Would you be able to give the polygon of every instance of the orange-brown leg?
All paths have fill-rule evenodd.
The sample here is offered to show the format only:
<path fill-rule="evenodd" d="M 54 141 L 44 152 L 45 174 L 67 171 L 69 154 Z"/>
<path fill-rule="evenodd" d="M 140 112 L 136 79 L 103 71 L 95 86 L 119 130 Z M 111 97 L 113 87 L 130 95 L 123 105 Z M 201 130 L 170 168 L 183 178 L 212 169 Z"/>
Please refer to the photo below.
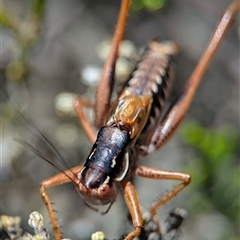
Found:
<path fill-rule="evenodd" d="M 51 222 L 54 234 L 54 236 L 56 240 L 60 240 L 62 239 L 61 234 L 56 217 L 54 213 L 54 209 L 53 208 L 49 197 L 47 193 L 46 194 L 46 189 L 49 188 L 62 184 L 70 182 L 72 182 L 77 185 L 77 176 L 78 172 L 82 169 L 82 166 L 78 166 L 73 168 L 57 174 L 44 180 L 40 183 L 40 194 L 45 205 L 47 209 Z"/>
<path fill-rule="evenodd" d="M 149 167 L 141 166 L 137 168 L 136 169 L 134 173 L 136 177 L 137 176 L 152 179 L 178 180 L 182 181 L 182 182 L 167 193 L 157 201 L 153 203 L 149 210 L 153 217 L 154 216 L 155 216 L 158 208 L 165 203 L 175 196 L 184 188 L 190 183 L 191 179 L 190 175 L 189 174 L 171 171 L 168 171 Z"/>
<path fill-rule="evenodd" d="M 94 143 L 96 139 L 97 133 L 96 131 L 89 121 L 84 113 L 84 108 L 93 108 L 93 104 L 90 102 L 81 98 L 77 98 L 76 100 L 75 98 L 74 105 L 75 111 L 77 115 L 81 125 L 86 135 L 91 143 Z"/>
<path fill-rule="evenodd" d="M 111 47 L 110 52 L 104 66 L 100 81 L 96 94 L 96 99 L 94 109 L 95 107 L 95 125 L 99 128 L 103 125 L 106 115 L 107 111 L 108 113 L 114 81 L 115 66 L 118 55 L 118 52 L 119 46 L 123 37 L 124 30 L 127 16 L 130 2 L 130 0 L 122 0 L 121 8 L 119 13 L 118 20 L 113 38 L 112 44 Z"/>
<path fill-rule="evenodd" d="M 213 55 L 216 51 L 222 40 L 239 10 L 240 6 L 239 0 L 235 0 L 227 9 L 224 14 L 216 28 L 208 46 L 203 54 L 194 70 L 186 83 L 181 94 L 174 104 L 168 112 L 161 123 L 157 127 L 153 133 L 149 138 L 149 146 L 142 146 L 143 154 L 148 154 L 156 150 L 166 143 L 171 137 L 177 128 L 179 124 L 183 118 L 190 104 L 194 94 L 207 67 L 207 66 Z"/>
<path fill-rule="evenodd" d="M 118 51 L 123 35 L 127 16 L 130 2 L 130 0 L 122 0 L 121 8 L 119 14 L 118 20 L 113 39 L 111 47 L 110 52 L 103 68 L 103 71 L 101 77 L 100 82 L 97 89 L 95 103 L 94 105 L 86 100 L 79 98 L 76 99 L 74 103 L 75 111 L 86 134 L 91 143 L 95 142 L 96 136 L 96 132 L 93 127 L 88 121 L 83 111 L 83 107 L 89 107 L 94 108 L 95 112 L 95 126 L 98 128 L 102 127 L 107 113 L 109 111 L 110 103 L 114 81 L 115 66 L 118 55 Z"/>
<path fill-rule="evenodd" d="M 138 201 L 137 195 L 133 185 L 132 185 L 130 181 L 123 180 L 120 184 L 123 192 L 124 198 L 130 213 L 132 219 L 134 230 L 128 234 L 126 238 L 123 240 L 131 240 L 138 236 L 140 234 L 142 226 L 142 219 L 139 202 Z"/>

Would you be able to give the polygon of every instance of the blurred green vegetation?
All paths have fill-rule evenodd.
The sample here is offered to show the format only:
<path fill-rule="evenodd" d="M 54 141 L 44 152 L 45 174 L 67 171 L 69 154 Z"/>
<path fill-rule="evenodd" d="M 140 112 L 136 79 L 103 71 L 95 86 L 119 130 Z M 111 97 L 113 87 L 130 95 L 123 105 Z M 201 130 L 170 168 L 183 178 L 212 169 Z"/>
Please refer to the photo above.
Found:
<path fill-rule="evenodd" d="M 231 224 L 238 232 L 239 222 L 240 200 L 239 196 L 240 186 L 240 167 L 238 159 L 239 143 L 239 132 L 234 128 L 230 126 L 221 127 L 220 129 L 216 130 L 207 129 L 194 122 L 189 122 L 182 127 L 180 133 L 183 142 L 194 148 L 197 158 L 190 163 L 184 170 L 192 175 L 193 179 L 189 187 L 189 193 L 191 190 L 191 197 L 189 200 L 189 205 L 191 208 L 191 212 L 200 213 L 212 211 L 217 211 L 224 215 L 231 223 Z"/>
<path fill-rule="evenodd" d="M 23 19 L 19 18 L 15 12 L 11 10 L 2 2 L 2 10 L 0 13 L 0 23 L 4 28 L 9 30 L 14 36 L 15 44 L 12 48 L 12 55 L 13 57 L 11 62 L 6 66 L 5 71 L 6 77 L 10 80 L 17 81 L 26 80 L 29 68 L 29 51 L 38 37 L 40 32 L 41 21 L 42 17 L 45 0 L 32 0 L 29 4 L 26 11 L 25 15 Z"/>
<path fill-rule="evenodd" d="M 160 9 L 163 8 L 166 3 L 166 0 L 133 0 L 131 6 L 131 8 L 135 11 L 144 10 L 155 11 Z"/>

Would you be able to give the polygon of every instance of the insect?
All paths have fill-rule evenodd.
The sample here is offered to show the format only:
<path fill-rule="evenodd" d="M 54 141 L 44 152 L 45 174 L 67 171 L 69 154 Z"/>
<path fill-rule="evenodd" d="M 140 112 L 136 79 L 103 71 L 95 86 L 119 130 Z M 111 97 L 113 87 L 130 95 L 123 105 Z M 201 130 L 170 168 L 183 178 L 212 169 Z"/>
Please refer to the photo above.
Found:
<path fill-rule="evenodd" d="M 208 63 L 219 44 L 239 7 L 236 0 L 225 13 L 207 49 L 189 79 L 186 83 L 181 94 L 166 113 L 162 113 L 162 108 L 169 92 L 173 73 L 171 63 L 177 51 L 175 44 L 170 42 L 161 43 L 153 39 L 149 43 L 132 75 L 115 101 L 111 101 L 114 79 L 114 70 L 118 52 L 118 48 L 123 36 L 124 28 L 130 0 L 123 0 L 115 33 L 110 53 L 103 70 L 102 76 L 97 91 L 95 103 L 89 102 L 81 98 L 75 100 L 75 109 L 82 126 L 93 147 L 84 165 L 69 169 L 41 182 L 40 192 L 49 214 L 56 239 L 61 239 L 61 235 L 55 215 L 46 189 L 63 183 L 72 182 L 88 207 L 95 209 L 94 205 L 108 205 L 107 213 L 116 199 L 117 195 L 116 182 L 120 185 L 133 222 L 133 230 L 126 236 L 125 240 L 130 240 L 139 235 L 142 227 L 141 213 L 136 191 L 130 180 L 131 176 L 136 176 L 154 179 L 170 179 L 182 181 L 179 185 L 175 187 L 152 205 L 149 210 L 154 217 L 158 208 L 177 194 L 190 183 L 190 174 L 169 171 L 143 166 L 137 166 L 139 156 L 145 156 L 157 150 L 170 139 L 185 114 Z M 88 121 L 83 112 L 84 107 L 92 108 L 95 113 L 95 127 L 99 129 L 98 133 Z"/>

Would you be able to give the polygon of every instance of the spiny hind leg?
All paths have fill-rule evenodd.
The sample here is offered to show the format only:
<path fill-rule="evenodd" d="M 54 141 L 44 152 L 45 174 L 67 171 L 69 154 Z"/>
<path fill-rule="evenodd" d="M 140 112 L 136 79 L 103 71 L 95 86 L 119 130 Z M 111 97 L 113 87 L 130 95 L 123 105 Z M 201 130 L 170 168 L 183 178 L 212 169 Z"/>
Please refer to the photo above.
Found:
<path fill-rule="evenodd" d="M 191 179 L 190 175 L 185 173 L 178 172 L 172 171 L 168 171 L 160 169 L 143 166 L 139 166 L 141 167 L 137 167 L 134 173 L 135 176 L 137 176 L 151 179 L 162 180 L 177 180 L 181 181 L 181 183 L 168 192 L 163 196 L 153 203 L 149 210 L 152 216 L 156 216 L 156 212 L 158 208 L 167 202 L 175 196 L 181 191 L 190 183 Z"/>
<path fill-rule="evenodd" d="M 228 7 L 217 25 L 208 45 L 189 78 L 185 84 L 181 93 L 179 96 L 169 109 L 155 130 L 148 138 L 148 142 L 146 146 L 141 146 L 139 151 L 141 155 L 147 155 L 153 152 L 158 149 L 162 146 L 169 140 L 176 130 L 185 115 L 187 111 L 198 86 L 207 67 L 214 54 L 218 48 L 220 44 L 231 25 L 236 15 L 240 8 L 239 0 L 234 0 Z"/>
<path fill-rule="evenodd" d="M 62 238 L 58 223 L 50 198 L 47 193 L 46 189 L 62 184 L 70 182 L 78 183 L 77 176 L 77 175 L 82 168 L 82 166 L 78 166 L 73 168 L 57 174 L 44 180 L 40 183 L 40 194 L 45 205 L 46 206 L 53 230 L 55 239 L 57 240 L 61 240 Z"/>

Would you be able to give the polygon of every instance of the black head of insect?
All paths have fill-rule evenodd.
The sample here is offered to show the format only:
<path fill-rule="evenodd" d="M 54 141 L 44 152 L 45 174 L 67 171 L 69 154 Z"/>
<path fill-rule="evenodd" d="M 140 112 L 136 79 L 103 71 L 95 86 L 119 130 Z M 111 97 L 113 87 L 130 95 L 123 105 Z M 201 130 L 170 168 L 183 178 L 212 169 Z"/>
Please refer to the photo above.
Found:
<path fill-rule="evenodd" d="M 115 126 L 105 126 L 100 129 L 98 134 L 96 142 L 94 144 L 85 164 L 84 165 L 78 176 L 79 180 L 78 190 L 80 194 L 83 198 L 85 202 L 95 205 L 104 205 L 113 203 L 115 201 L 117 194 L 115 183 L 117 181 L 121 181 L 125 176 L 128 170 L 128 154 L 126 150 L 130 140 L 129 133 L 125 130 L 121 130 Z"/>

